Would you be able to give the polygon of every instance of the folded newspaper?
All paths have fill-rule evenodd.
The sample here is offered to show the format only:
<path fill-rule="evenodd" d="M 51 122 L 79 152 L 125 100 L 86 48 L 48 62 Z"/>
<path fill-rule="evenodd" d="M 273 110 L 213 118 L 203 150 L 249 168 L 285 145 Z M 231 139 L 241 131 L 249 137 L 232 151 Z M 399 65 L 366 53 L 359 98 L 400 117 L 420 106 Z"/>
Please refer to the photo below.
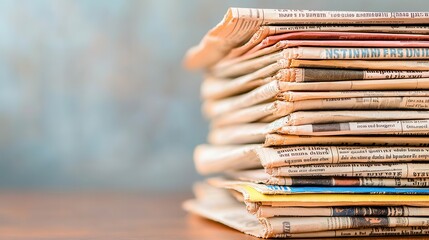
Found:
<path fill-rule="evenodd" d="M 279 196 L 282 201 L 295 201 L 296 205 L 303 203 L 297 207 L 293 205 L 289 206 L 279 204 L 267 195 L 262 195 L 249 188 L 247 190 L 239 189 L 250 196 L 244 202 L 235 198 L 226 190 L 199 183 L 195 188 L 196 199 L 184 202 L 184 209 L 222 223 L 245 233 L 259 237 L 270 238 L 297 238 L 346 237 L 384 236 L 425 235 L 429 234 L 428 219 L 428 207 L 420 204 L 418 196 L 402 196 L 394 198 L 393 205 L 376 206 L 370 205 L 380 202 L 385 203 L 389 202 L 389 195 L 382 195 L 386 199 L 364 195 L 334 195 L 330 197 L 315 195 L 308 196 L 312 199 L 308 201 L 300 195 L 287 197 L 296 197 L 292 199 L 283 196 Z M 362 202 L 366 207 L 347 206 L 343 207 L 341 203 L 354 201 Z M 411 204 L 411 206 L 400 205 L 402 200 L 404 204 Z M 317 204 L 318 199 L 322 202 L 323 206 Z M 252 199 L 262 202 L 253 203 Z M 245 204 L 249 205 L 246 209 Z"/>
<path fill-rule="evenodd" d="M 219 222 L 248 234 L 265 238 L 306 238 L 429 235 L 429 74 L 429 12 L 368 12 L 230 8 L 221 22 L 206 34 L 198 45 L 188 51 L 184 63 L 189 69 L 204 68 L 205 74 L 201 89 L 203 102 L 202 113 L 211 121 L 207 142 L 195 149 L 194 158 L 197 171 L 203 175 L 223 174 L 194 186 L 196 199 L 185 202 L 183 207 L 189 211 Z"/>

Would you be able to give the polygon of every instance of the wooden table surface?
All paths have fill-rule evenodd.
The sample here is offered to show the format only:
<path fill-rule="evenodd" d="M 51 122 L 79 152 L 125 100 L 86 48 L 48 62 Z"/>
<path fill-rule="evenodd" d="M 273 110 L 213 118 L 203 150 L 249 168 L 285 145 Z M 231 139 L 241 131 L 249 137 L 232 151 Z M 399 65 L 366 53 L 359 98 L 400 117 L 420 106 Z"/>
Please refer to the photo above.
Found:
<path fill-rule="evenodd" d="M 0 192 L 0 239 L 14 240 L 29 239 L 35 240 L 42 239 L 71 239 L 88 240 L 100 239 L 107 240 L 111 239 L 120 240 L 139 239 L 143 240 L 170 239 L 178 240 L 185 239 L 250 240 L 258 239 L 238 232 L 222 225 L 185 212 L 181 208 L 181 204 L 185 199 L 190 198 L 191 194 L 150 195 L 141 193 L 97 193 L 81 192 L 63 193 L 41 192 Z M 429 239 L 425 237 L 396 238 L 397 239 Z M 382 239 L 380 238 L 364 238 L 368 239 Z"/>

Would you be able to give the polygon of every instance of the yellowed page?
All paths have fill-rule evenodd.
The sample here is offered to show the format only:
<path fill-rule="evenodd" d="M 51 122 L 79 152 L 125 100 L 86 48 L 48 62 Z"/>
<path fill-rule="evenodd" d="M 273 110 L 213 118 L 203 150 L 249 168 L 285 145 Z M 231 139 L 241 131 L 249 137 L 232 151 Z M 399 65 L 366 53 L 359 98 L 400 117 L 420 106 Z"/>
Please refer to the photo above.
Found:
<path fill-rule="evenodd" d="M 390 146 L 283 146 L 285 147 L 269 148 L 259 148 L 254 150 L 258 156 L 262 164 L 265 168 L 269 168 L 285 166 L 301 165 L 322 164 L 362 163 L 385 162 L 387 163 L 394 162 L 425 162 L 429 161 L 429 147 L 412 147 Z"/>
<path fill-rule="evenodd" d="M 275 185 L 298 186 L 364 186 L 375 187 L 373 186 L 382 187 L 429 187 L 429 178 L 388 178 L 378 178 L 370 177 L 372 178 L 356 177 L 304 177 L 300 176 L 296 177 L 273 177 L 266 173 L 264 169 L 252 169 L 250 170 L 228 171 L 226 174 L 229 178 L 249 182 Z"/>
<path fill-rule="evenodd" d="M 271 236 L 278 234 L 302 233 L 309 232 L 316 232 L 333 230 L 358 228 L 381 227 L 429 227 L 429 217 L 274 217 L 272 218 L 262 218 L 261 221 L 267 231 L 266 235 Z"/>
<path fill-rule="evenodd" d="M 317 99 L 336 98 L 357 98 L 362 97 L 360 98 L 369 97 L 429 97 L 429 91 L 424 90 L 410 91 L 377 91 L 370 90 L 366 91 L 340 91 L 308 92 L 302 91 L 298 92 L 296 91 L 292 91 L 282 92 L 275 97 L 280 100 L 288 101 L 292 102 L 297 101 Z"/>
<path fill-rule="evenodd" d="M 356 122 L 327 123 L 323 124 L 312 124 L 293 126 L 287 126 L 281 125 L 276 128 L 267 129 L 272 133 L 277 133 L 289 135 L 302 135 L 321 136 L 344 135 L 380 135 L 384 134 L 389 135 L 429 135 L 429 119 L 422 119 L 420 120 L 408 120 L 386 121 Z"/>
<path fill-rule="evenodd" d="M 429 70 L 429 61 L 423 60 L 385 60 L 381 61 L 367 60 L 308 60 L 292 59 L 290 62 L 289 67 L 294 68 L 322 68 L 345 69 L 356 69 L 379 70 Z"/>
<path fill-rule="evenodd" d="M 429 208 L 419 207 L 398 206 L 394 207 L 282 207 L 260 206 L 255 214 L 258 217 L 269 218 L 274 217 L 293 216 L 297 217 L 332 216 L 348 216 L 348 214 L 352 214 L 354 216 L 387 216 L 396 217 L 419 216 L 429 216 Z"/>
<path fill-rule="evenodd" d="M 429 146 L 429 138 L 423 137 L 418 137 L 410 136 L 406 137 L 402 136 L 373 136 L 369 137 L 365 136 L 299 136 L 276 134 L 268 134 L 265 139 L 264 146 L 279 146 L 286 145 L 284 146 L 297 145 L 364 145 L 374 145 L 397 146 Z"/>
<path fill-rule="evenodd" d="M 267 173 L 273 176 L 306 176 L 310 177 L 317 176 L 330 176 L 353 177 L 368 177 L 391 178 L 429 178 L 429 164 L 421 163 L 344 163 L 340 164 L 323 164 L 299 166 L 293 166 L 270 168 L 266 168 Z"/>

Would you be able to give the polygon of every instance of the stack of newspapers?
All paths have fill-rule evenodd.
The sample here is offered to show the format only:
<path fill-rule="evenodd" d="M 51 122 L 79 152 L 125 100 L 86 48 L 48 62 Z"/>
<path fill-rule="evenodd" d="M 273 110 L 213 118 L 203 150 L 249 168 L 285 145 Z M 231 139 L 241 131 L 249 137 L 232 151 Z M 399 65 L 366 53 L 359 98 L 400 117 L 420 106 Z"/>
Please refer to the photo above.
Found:
<path fill-rule="evenodd" d="M 199 173 L 212 176 L 194 187 L 196 198 L 185 202 L 184 207 L 189 211 L 222 223 L 245 233 L 264 238 L 352 237 L 402 235 L 429 235 L 429 12 L 353 12 L 230 8 L 221 23 L 207 33 L 199 45 L 189 50 L 184 62 L 188 68 L 205 68 L 206 74 L 202 86 L 203 112 L 211 121 L 208 143 L 197 147 L 195 151 L 195 164 Z"/>

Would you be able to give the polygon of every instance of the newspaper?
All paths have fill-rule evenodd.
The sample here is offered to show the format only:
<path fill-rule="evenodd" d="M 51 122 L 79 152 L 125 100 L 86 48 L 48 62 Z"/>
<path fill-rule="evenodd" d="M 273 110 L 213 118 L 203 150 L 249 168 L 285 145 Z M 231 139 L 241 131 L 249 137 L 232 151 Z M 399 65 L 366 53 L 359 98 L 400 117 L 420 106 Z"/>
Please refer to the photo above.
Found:
<path fill-rule="evenodd" d="M 274 99 L 283 99 L 290 96 L 287 92 L 292 91 L 313 91 L 317 92 L 322 91 L 335 91 L 336 93 L 330 93 L 333 95 L 341 91 L 356 90 L 365 90 L 369 91 L 380 90 L 408 90 L 425 89 L 429 88 L 429 78 L 421 78 L 419 79 L 394 79 L 375 81 L 370 80 L 348 81 L 339 81 L 326 83 L 322 84 L 317 82 L 300 83 L 273 81 L 246 93 L 236 96 L 218 100 L 206 100 L 203 104 L 203 112 L 209 117 L 213 117 L 225 113 L 252 106 L 260 103 Z M 400 102 L 409 102 L 404 99 L 418 99 L 414 96 L 407 98 L 397 98 L 403 100 Z M 345 100 L 347 97 L 342 96 L 341 98 Z M 328 99 L 329 95 L 323 98 Z M 426 94 L 428 91 L 422 91 Z M 405 93 L 406 95 L 410 95 L 410 93 Z M 312 107 L 313 110 L 318 108 Z M 304 110 L 311 110 L 309 109 L 301 109 Z M 418 101 L 412 105 L 420 102 Z M 355 93 L 357 96 L 359 93 Z M 399 93 L 403 91 L 398 91 Z M 389 93 L 384 94 L 388 95 Z"/>
<path fill-rule="evenodd" d="M 260 40 L 260 42 L 254 46 L 244 53 L 244 55 L 248 55 L 275 44 L 282 41 L 293 39 L 310 39 L 327 41 L 336 39 L 341 40 L 346 40 L 350 41 L 357 40 L 363 40 L 367 41 L 376 40 L 393 41 L 397 40 L 404 41 L 421 41 L 428 40 L 428 36 L 424 32 L 423 34 L 416 32 L 411 32 L 399 34 L 393 32 L 389 32 L 388 34 L 380 32 L 370 32 L 355 31 L 343 32 L 335 30 L 336 31 L 322 31 L 300 32 L 291 34 L 289 33 L 279 33 L 272 35 Z M 417 26 L 406 26 L 417 30 Z M 352 28 L 354 26 L 347 26 Z M 355 46 L 360 46 L 359 44 Z M 234 51 L 235 49 L 231 50 Z"/>
<path fill-rule="evenodd" d="M 429 118 L 429 111 L 425 110 L 355 110 L 351 111 L 345 110 L 336 110 L 332 111 L 328 110 L 318 111 L 299 111 L 290 113 L 285 116 L 284 113 L 280 115 L 281 104 L 288 105 L 287 103 L 274 101 L 270 103 L 260 104 L 225 114 L 222 115 L 213 119 L 211 123 L 212 128 L 244 123 L 259 122 L 270 122 L 284 116 L 285 122 L 283 123 L 290 126 L 319 123 L 328 123 L 354 121 L 388 120 L 405 119 L 420 119 Z"/>
<path fill-rule="evenodd" d="M 343 186 L 339 187 L 333 186 L 321 186 L 317 187 L 309 186 L 295 186 L 273 185 L 258 184 L 250 182 L 245 182 L 234 180 L 228 180 L 222 177 L 215 177 L 207 180 L 208 183 L 214 186 L 222 188 L 233 188 L 237 185 L 244 185 L 249 186 L 259 192 L 263 194 L 272 195 L 298 195 L 305 194 L 303 195 L 312 194 L 375 194 L 377 195 L 382 194 L 405 195 L 429 195 L 429 189 L 425 188 L 421 188 L 385 187 L 369 187 Z"/>
<path fill-rule="evenodd" d="M 429 227 L 397 227 L 393 228 L 389 227 L 370 227 L 372 228 L 349 229 L 318 232 L 309 233 L 293 234 L 282 234 L 276 235 L 273 237 L 282 238 L 315 238 L 338 237 L 370 237 L 393 236 L 406 236 L 429 235 Z"/>
<path fill-rule="evenodd" d="M 185 65 L 189 68 L 205 67 L 213 64 L 228 54 L 231 49 L 245 42 L 263 25 L 294 25 L 298 24 L 303 25 L 336 24 L 369 25 L 384 25 L 388 24 L 399 25 L 404 24 L 415 25 L 428 22 L 428 14 L 423 12 L 357 12 L 321 11 L 274 9 L 230 8 L 221 22 L 206 34 L 199 45 L 189 50 L 185 59 Z"/>
<path fill-rule="evenodd" d="M 273 81 L 247 93 L 233 97 L 228 98 L 214 101 L 205 101 L 203 104 L 203 112 L 206 116 L 210 118 L 215 116 L 247 107 L 255 105 L 273 98 L 279 93 L 281 92 L 280 86 L 278 81 Z"/>
<path fill-rule="evenodd" d="M 274 217 L 272 218 L 261 218 L 260 220 L 266 230 L 266 236 L 272 236 L 278 234 L 283 234 L 311 232 L 316 232 L 332 230 L 360 228 L 379 227 L 429 227 L 429 217 Z"/>
<path fill-rule="evenodd" d="M 223 145 L 234 144 L 263 143 L 266 135 L 272 132 L 269 126 L 271 125 L 264 123 L 252 123 L 248 124 L 243 124 L 213 129 L 209 132 L 207 141 L 211 144 Z"/>
<path fill-rule="evenodd" d="M 374 91 L 368 90 L 370 91 L 331 91 L 319 92 L 315 91 L 311 92 L 300 91 L 302 92 L 294 91 L 289 91 L 280 93 L 276 97 L 277 99 L 292 102 L 297 101 L 317 99 L 336 98 L 348 98 L 371 97 L 429 97 L 429 91 L 424 90 L 410 91 Z"/>
<path fill-rule="evenodd" d="M 240 185 L 232 185 L 228 187 L 242 195 L 242 200 L 246 203 L 246 207 L 251 210 L 256 209 L 260 206 L 288 207 L 295 206 L 303 207 L 344 206 L 404 206 L 429 207 L 429 199 L 427 196 L 419 195 L 402 195 L 362 194 L 300 194 L 278 195 L 273 195 L 263 194 L 254 189 L 253 187 L 246 184 Z"/>
<path fill-rule="evenodd" d="M 276 133 L 291 135 L 304 135 L 319 136 L 342 135 L 379 135 L 383 134 L 394 135 L 429 135 L 429 119 L 423 119 L 421 120 L 410 120 L 388 121 L 355 122 L 328 123 L 322 124 L 311 124 L 295 126 L 284 126 L 282 121 L 277 121 L 271 124 L 267 127 L 267 131 L 259 131 L 263 134 Z M 247 129 L 251 129 L 248 123 Z"/>
<path fill-rule="evenodd" d="M 282 116 L 277 116 L 276 112 L 279 107 L 278 105 L 283 103 L 279 101 L 275 101 L 275 102 L 260 104 L 245 108 L 239 110 L 224 114 L 220 116 L 214 118 L 211 122 L 211 128 L 224 126 L 237 124 L 254 122 L 256 121 L 261 122 L 262 119 L 266 119 L 269 117 L 277 118 Z M 265 122 L 272 122 L 270 121 L 262 121 Z"/>
<path fill-rule="evenodd" d="M 224 64 L 211 69 L 210 71 L 212 75 L 220 77 L 227 77 L 243 75 L 243 74 L 251 72 L 280 60 L 301 59 L 329 60 L 334 59 L 357 59 L 380 60 L 391 60 L 398 59 L 402 60 L 421 59 L 429 59 L 429 48 L 410 48 L 368 47 L 293 47 L 281 50 L 277 52 L 262 55 L 253 59 L 240 62 L 235 62 L 231 64 Z"/>
<path fill-rule="evenodd" d="M 369 80 L 347 81 L 321 82 L 295 83 L 297 82 L 279 82 L 279 88 L 283 91 L 332 91 L 355 90 L 404 90 L 429 89 L 429 78 L 414 78 L 412 79 L 390 79 L 377 81 Z"/>
<path fill-rule="evenodd" d="M 266 173 L 264 169 L 253 169 L 252 170 L 230 171 L 226 172 L 227 176 L 232 179 L 250 182 L 274 185 L 293 186 L 359 186 L 366 187 L 364 186 L 389 187 L 429 187 L 429 178 L 379 178 L 347 177 L 273 177 Z"/>
<path fill-rule="evenodd" d="M 429 234 L 429 228 L 423 227 L 397 227 L 393 228 L 377 227 L 358 229 L 353 229 L 330 231 L 315 232 L 298 234 L 288 233 L 289 234 L 266 235 L 269 231 L 264 226 L 255 216 L 246 211 L 246 209 L 241 203 L 230 197 L 225 190 L 212 187 L 206 184 L 199 183 L 194 189 L 197 199 L 186 201 L 183 206 L 186 210 L 224 224 L 228 226 L 251 235 L 259 237 L 274 237 L 293 238 L 343 236 L 351 235 L 360 236 L 385 235 L 391 234 L 394 235 L 412 235 Z M 418 199 L 419 196 L 399 196 L 399 199 L 407 203 L 417 202 L 409 199 Z M 353 195 L 352 198 L 361 198 L 366 195 Z M 248 189 L 249 196 L 257 197 Z M 391 197 L 385 195 L 380 198 L 389 198 Z M 321 202 L 327 202 L 325 197 Z M 273 199 L 273 197 L 266 197 L 266 199 Z M 368 198 L 376 197 L 374 194 Z M 341 195 L 336 195 L 341 199 Z M 407 222 L 402 223 L 407 225 Z M 279 198 L 285 198 L 283 196 Z M 286 196 L 289 198 L 292 196 Z M 408 199 L 408 201 L 403 200 Z"/>
<path fill-rule="evenodd" d="M 283 40 L 274 44 L 274 45 L 252 51 L 253 49 L 248 52 L 242 56 L 226 61 L 222 61 L 217 64 L 214 68 L 220 67 L 224 67 L 230 65 L 239 63 L 247 60 L 276 52 L 286 48 L 308 46 L 315 46 L 319 47 L 323 46 L 348 47 L 357 47 L 355 46 L 364 47 L 425 47 L 429 47 L 429 41 L 382 41 L 366 40 L 362 41 L 348 40 L 322 40 L 324 41 L 316 40 Z"/>
<path fill-rule="evenodd" d="M 268 148 L 258 148 L 254 150 L 259 158 L 263 167 L 268 168 L 298 165 L 325 164 L 360 163 L 383 162 L 404 162 L 425 161 L 429 161 L 429 147 L 411 147 L 389 146 L 284 146 L 286 147 Z"/>
<path fill-rule="evenodd" d="M 356 98 L 335 98 L 319 99 L 290 102 L 285 102 L 288 104 L 279 104 L 277 114 L 279 116 L 285 116 L 290 113 L 298 111 L 309 110 L 344 110 L 365 109 L 369 110 L 382 109 L 414 109 L 418 110 L 429 109 L 429 97 L 358 97 Z"/>
<path fill-rule="evenodd" d="M 296 47 L 282 50 L 283 58 L 290 59 L 371 59 L 375 60 L 394 59 L 429 59 L 429 48 L 387 48 L 389 47 L 379 48 L 370 47 L 364 48 L 355 48 L 347 47 L 349 48 L 329 47 Z"/>
<path fill-rule="evenodd" d="M 429 227 L 377 227 L 353 229 L 334 230 L 317 232 L 303 233 L 295 233 L 267 235 L 263 233 L 267 232 L 257 219 L 256 217 L 246 211 L 245 208 L 238 203 L 234 202 L 230 203 L 219 204 L 213 201 L 206 202 L 195 200 L 189 200 L 184 203 L 184 207 L 186 210 L 199 215 L 226 225 L 237 230 L 256 237 L 273 238 L 310 238 L 333 237 L 357 237 L 380 236 L 408 236 L 412 235 L 416 236 L 421 235 L 429 235 Z"/>
<path fill-rule="evenodd" d="M 261 56 L 257 58 L 244 61 L 239 63 L 213 68 L 209 70 L 209 75 L 220 78 L 230 78 L 242 76 L 251 73 L 268 66 L 275 63 L 279 61 L 288 61 L 289 59 L 284 57 L 284 53 L 281 51 Z M 289 61 L 285 66 L 289 66 L 290 65 Z"/>
<path fill-rule="evenodd" d="M 255 214 L 259 218 L 284 217 L 284 216 L 293 217 L 312 217 L 316 216 L 337 217 L 374 217 L 378 216 L 393 217 L 424 216 L 425 217 L 429 216 L 429 208 L 419 207 L 415 207 L 401 206 L 391 207 L 387 206 L 381 207 L 376 206 L 372 207 L 280 207 L 260 206 Z"/>
<path fill-rule="evenodd" d="M 263 85 L 276 80 L 290 82 L 296 82 L 301 84 L 294 84 L 295 88 L 300 86 L 299 91 L 314 91 L 315 86 L 324 91 L 334 91 L 328 88 L 328 83 L 320 84 L 320 82 L 333 80 L 351 81 L 349 84 L 356 83 L 356 80 L 367 80 L 378 79 L 382 80 L 389 79 L 410 79 L 427 78 L 429 71 L 389 71 L 377 70 L 373 71 L 355 70 L 333 69 L 308 69 L 296 68 L 290 69 L 284 68 L 285 61 L 279 61 L 255 72 L 233 79 L 219 79 L 212 77 L 208 77 L 203 82 L 201 90 L 203 99 L 214 100 L 229 97 L 246 92 Z M 370 84 L 371 87 L 379 88 L 377 84 L 388 85 L 391 83 L 397 83 L 398 81 L 394 80 L 390 82 L 371 83 L 371 81 L 364 82 L 364 84 Z M 337 88 L 341 90 L 345 87 L 344 83 L 340 83 L 330 82 Z M 416 87 L 407 86 L 403 84 L 402 86 L 395 86 L 396 89 L 413 89 Z M 268 74 L 276 69 L 281 69 L 276 73 L 267 77 L 259 78 Z M 319 82 L 305 85 L 300 83 L 307 82 Z M 399 83 L 404 82 L 399 80 Z"/>
<path fill-rule="evenodd" d="M 402 35 L 407 34 L 411 37 L 416 34 L 429 34 L 429 27 L 422 25 L 418 26 L 406 25 L 384 25 L 386 26 L 378 25 L 296 25 L 294 26 L 263 26 L 258 29 L 247 42 L 242 45 L 232 49 L 229 53 L 221 62 L 227 61 L 231 59 L 237 58 L 240 56 L 250 54 L 275 43 L 275 41 L 279 41 L 279 36 L 285 37 L 284 33 L 299 32 L 352 32 L 375 33 L 402 33 Z M 406 41 L 411 39 L 402 39 Z"/>
<path fill-rule="evenodd" d="M 411 78 L 409 79 L 418 78 L 429 78 L 429 71 L 402 71 L 398 70 L 394 71 L 374 70 L 358 70 L 336 69 L 328 69 L 306 68 L 292 68 L 281 70 L 286 72 L 286 74 L 282 74 L 285 78 L 280 80 L 294 82 L 311 82 L 334 81 L 359 80 L 398 79 Z"/>
<path fill-rule="evenodd" d="M 429 117 L 429 112 L 426 110 L 404 110 L 400 111 L 394 110 L 356 110 L 352 111 L 344 110 L 336 110 L 332 111 L 328 110 L 318 111 L 301 111 L 293 112 L 288 114 L 283 111 L 279 111 L 283 107 L 278 105 L 291 105 L 287 103 L 274 101 L 276 102 L 261 104 L 222 115 L 213 119 L 211 126 L 212 128 L 253 122 L 270 122 L 283 116 L 283 124 L 287 126 L 293 126 L 306 124 L 325 123 L 331 123 L 353 121 L 389 120 L 404 119 L 424 119 Z"/>
<path fill-rule="evenodd" d="M 276 72 L 281 69 L 287 67 L 287 61 L 278 61 L 274 63 L 246 75 L 241 76 L 234 79 L 230 79 L 216 78 L 211 76 L 206 78 L 202 85 L 201 89 L 202 99 L 218 99 L 228 97 L 248 91 L 273 81 L 284 77 L 280 75 L 284 72 L 277 74 Z"/>
<path fill-rule="evenodd" d="M 182 206 L 188 211 L 199 215 L 222 223 L 238 230 L 254 236 L 262 236 L 263 229 L 258 220 L 255 216 L 247 212 L 244 205 L 236 200 L 224 189 L 216 188 L 211 186 L 206 183 L 198 183 L 194 185 L 194 192 L 197 198 L 193 200 L 188 200 Z"/>
<path fill-rule="evenodd" d="M 423 60 L 385 60 L 381 61 L 361 60 L 310 60 L 292 59 L 289 63 L 289 68 L 322 68 L 345 69 L 355 69 L 378 70 L 429 70 L 429 61 Z"/>
<path fill-rule="evenodd" d="M 255 79 L 253 75 L 265 70 L 263 69 L 259 70 L 255 73 L 251 73 L 235 79 L 229 80 L 210 78 L 204 81 L 202 87 L 202 99 L 213 100 L 229 97 L 249 91 L 261 86 L 277 80 L 279 81 L 283 91 L 290 91 L 294 90 L 301 91 L 335 91 L 358 90 L 402 90 L 427 89 L 427 78 L 420 74 L 407 74 L 410 78 L 405 78 L 402 75 L 397 78 L 391 78 L 395 75 L 379 74 L 370 74 L 375 77 L 382 76 L 387 78 L 377 81 L 371 81 L 374 79 L 365 79 L 343 80 L 339 82 L 335 81 L 326 82 L 326 79 L 316 82 L 317 80 L 310 82 L 290 82 L 289 78 L 297 78 L 294 69 L 284 69 L 280 66 L 281 69 L 275 74 L 268 77 Z M 330 71 L 336 71 L 331 75 L 334 77 L 341 74 L 341 72 L 347 70 L 335 69 L 326 69 L 320 74 L 323 79 L 323 73 L 330 74 Z M 282 60 L 265 68 L 269 70 L 272 66 L 277 64 L 284 65 L 285 61 Z M 379 71 L 384 73 L 385 71 Z"/>
<path fill-rule="evenodd" d="M 271 146 L 280 146 L 303 145 L 352 145 L 356 146 L 363 145 L 368 145 L 401 146 L 429 146 L 429 139 L 425 137 L 403 136 L 370 136 L 372 137 L 364 136 L 300 136 L 277 134 L 268 134 L 265 138 L 264 146 L 268 147 Z"/>
<path fill-rule="evenodd" d="M 272 114 L 272 117 L 264 118 L 257 118 L 263 120 L 260 122 L 266 122 L 270 119 L 274 120 L 274 119 L 285 116 L 292 113 L 300 111 L 321 110 L 360 110 L 364 109 L 368 110 L 389 109 L 395 110 L 400 109 L 409 109 L 422 110 L 429 109 L 429 97 L 359 97 L 355 98 L 332 98 L 307 100 L 291 102 L 283 101 L 275 101 L 266 105 L 268 116 Z M 229 115 L 242 114 L 241 110 L 246 111 L 257 104 L 256 102 L 264 102 L 262 95 L 260 99 L 248 97 L 243 96 L 230 101 L 226 100 L 222 102 L 213 103 L 206 103 L 203 108 L 204 114 L 208 117 L 216 119 L 231 118 Z M 270 90 L 274 92 L 267 91 L 264 93 L 267 98 L 276 91 L 275 86 L 271 85 L 273 88 L 268 87 L 260 90 Z M 246 98 L 250 101 L 245 102 Z M 231 105 L 227 105 L 228 101 Z"/>
<path fill-rule="evenodd" d="M 429 89 L 429 46 L 429 35 L 406 36 L 414 30 L 428 33 L 429 13 L 380 13 L 242 9 L 230 9 L 222 22 L 206 35 L 199 46 L 189 51 L 185 60 L 188 67 L 207 67 L 207 76 L 202 91 L 204 113 L 214 122 L 209 137 L 209 145 L 200 146 L 195 151 L 195 162 L 198 171 L 204 174 L 226 171 L 264 170 L 266 175 L 255 178 L 247 171 L 248 182 L 238 181 L 230 186 L 223 186 L 231 195 L 207 193 L 212 190 L 196 193 L 197 199 L 186 204 L 186 209 L 228 224 L 259 237 L 300 237 L 392 234 L 429 234 L 429 216 L 400 215 L 360 216 L 337 215 L 304 217 L 286 216 L 261 217 L 259 222 L 250 219 L 237 209 L 256 211 L 265 207 L 275 208 L 286 207 L 348 207 L 349 211 L 371 207 L 373 211 L 382 206 L 399 211 L 401 206 L 429 208 L 429 199 L 421 194 L 428 191 L 429 171 L 428 153 L 416 151 L 417 147 L 424 148 L 429 146 L 428 129 L 429 118 L 425 115 L 429 109 L 429 95 L 425 95 L 425 89 Z M 265 166 L 260 153 L 270 145 L 286 149 L 289 144 L 318 151 L 315 159 L 305 156 L 287 159 L 290 165 Z M 314 97 L 320 94 L 334 95 L 342 91 L 357 95 L 378 92 L 379 96 L 339 97 Z M 285 40 L 271 29 L 279 29 L 284 25 L 290 25 L 292 30 Z M 362 31 L 348 35 L 351 28 L 370 27 L 374 35 Z M 259 181 L 272 182 L 291 182 L 293 186 L 254 184 Z M 324 31 L 298 31 L 299 26 L 306 30 L 308 22 Z M 298 186 L 305 182 L 323 182 L 325 187 Z M 291 101 L 287 99 L 296 92 L 301 97 L 309 99 Z M 324 148 L 337 151 L 338 155 L 324 156 Z M 266 28 L 265 37 L 253 35 L 262 28 Z M 344 24 L 343 32 L 334 30 L 337 23 Z M 304 165 L 298 162 L 306 159 L 317 162 Z M 340 159 L 340 149 L 351 161 Z M 399 89 L 409 95 L 394 95 Z M 317 44 L 316 39 L 325 39 L 324 45 Z M 325 136 L 339 133 L 353 136 Z M 389 24 L 403 27 L 396 31 Z M 393 188 L 398 185 L 416 188 Z M 382 46 L 378 45 L 383 40 L 390 41 Z M 360 162 L 353 162 L 352 157 L 360 158 Z M 350 144 L 357 149 L 346 150 Z M 327 32 L 330 24 L 333 32 Z M 357 40 L 367 41 L 359 45 Z M 422 92 L 416 96 L 410 92 Z M 380 129 L 387 135 L 378 134 Z M 394 152 L 387 152 L 393 149 L 401 149 Z M 308 96 L 305 92 L 315 92 Z M 273 161 L 281 161 L 282 156 Z"/>
<path fill-rule="evenodd" d="M 362 122 L 346 122 L 332 123 L 310 124 L 294 126 L 289 125 L 286 118 L 282 118 L 269 124 L 265 123 L 254 123 L 242 124 L 211 129 L 208 136 L 208 142 L 212 144 L 234 144 L 263 143 L 266 135 L 275 133 L 288 135 L 313 136 L 327 136 L 350 135 L 415 135 L 424 136 L 429 134 L 429 119 L 413 120 L 382 121 Z"/>
<path fill-rule="evenodd" d="M 261 167 L 260 161 L 256 155 L 253 150 L 257 148 L 261 147 L 261 145 L 257 145 L 227 146 L 214 146 L 205 144 L 197 146 L 194 152 L 194 160 L 197 171 L 201 174 L 207 174 L 225 171 L 225 170 L 232 169 L 236 170 L 253 168 L 257 167 Z"/>
<path fill-rule="evenodd" d="M 338 41 L 344 41 L 344 45 L 338 44 L 337 46 L 348 46 L 347 42 L 357 42 L 352 46 L 373 46 L 377 44 L 368 43 L 372 41 L 377 42 L 387 42 L 379 46 L 384 47 L 388 47 L 401 46 L 394 42 L 403 42 L 404 46 L 412 46 L 405 42 L 418 42 L 416 46 L 423 46 L 425 41 L 429 39 L 426 34 L 398 34 L 392 33 L 388 34 L 378 33 L 372 33 L 364 32 L 366 33 L 350 32 L 346 33 L 347 36 L 344 38 L 340 37 L 341 33 L 335 32 L 325 32 L 332 36 L 321 36 L 321 34 L 309 32 L 310 33 L 302 33 L 303 37 L 300 37 L 302 41 L 312 41 L 322 40 L 320 46 L 324 46 L 323 42 Z M 285 41 L 297 41 L 292 39 L 298 39 L 300 38 L 291 37 L 291 34 L 277 34 L 279 35 L 268 36 L 259 43 L 244 53 L 240 56 L 236 57 L 236 59 L 247 59 L 252 56 L 260 55 L 260 52 L 269 52 L 272 47 L 276 45 L 283 45 Z M 215 65 L 223 64 L 229 60 L 224 60 Z M 309 44 L 299 46 L 313 46 L 310 42 Z M 360 44 L 358 42 L 365 42 L 369 42 Z M 335 45 L 330 44 L 330 46 L 335 46 Z M 235 50 L 234 48 L 231 53 Z"/>
<path fill-rule="evenodd" d="M 398 120 L 413 119 L 425 119 L 429 118 L 429 111 L 423 110 L 403 110 L 399 111 L 393 110 L 367 110 L 363 111 L 359 110 L 350 111 L 346 110 L 337 110 L 335 111 L 301 111 L 295 112 L 290 114 L 278 121 L 282 121 L 282 124 L 286 126 L 294 126 L 307 124 L 328 123 L 350 122 L 354 121 L 358 122 L 369 121 Z"/>
<path fill-rule="evenodd" d="M 353 177 L 367 177 L 390 178 L 429 178 L 429 164 L 425 163 L 345 163 L 341 164 L 322 164 L 312 165 L 292 166 L 269 168 L 265 168 L 267 173 L 273 176 L 317 176 L 330 176 Z"/>
<path fill-rule="evenodd" d="M 252 80 L 248 82 L 242 83 L 235 82 L 235 80 L 220 80 L 216 79 L 210 80 L 203 80 L 201 87 L 201 95 L 202 99 L 215 100 L 233 96 L 238 94 L 242 94 L 246 92 L 269 83 L 277 79 L 272 76 L 271 77 L 261 78 Z"/>
<path fill-rule="evenodd" d="M 285 166 L 291 166 L 317 164 L 334 164 L 357 163 L 386 163 L 397 162 L 401 163 L 408 162 L 424 162 L 428 160 L 428 147 L 390 146 L 301 146 L 285 146 L 274 148 L 264 148 L 258 144 L 250 144 L 248 145 L 237 145 L 233 146 L 223 145 L 201 145 L 196 148 L 194 155 L 194 159 L 197 170 L 202 174 L 207 174 L 226 171 L 265 167 L 270 168 Z M 291 185 L 284 179 L 278 179 L 272 184 L 285 185 Z M 367 185 L 373 184 L 374 186 L 378 183 L 368 181 L 359 183 Z M 405 186 L 406 183 L 395 182 L 399 186 Z M 405 141 L 401 144 L 399 141 L 398 145 L 406 145 Z M 295 181 L 294 184 L 299 184 L 299 181 Z M 389 138 L 383 141 L 389 142 Z M 329 185 L 332 180 L 328 179 Z M 419 186 L 411 182 L 415 186 Z M 266 175 L 263 175 L 264 180 Z"/>

